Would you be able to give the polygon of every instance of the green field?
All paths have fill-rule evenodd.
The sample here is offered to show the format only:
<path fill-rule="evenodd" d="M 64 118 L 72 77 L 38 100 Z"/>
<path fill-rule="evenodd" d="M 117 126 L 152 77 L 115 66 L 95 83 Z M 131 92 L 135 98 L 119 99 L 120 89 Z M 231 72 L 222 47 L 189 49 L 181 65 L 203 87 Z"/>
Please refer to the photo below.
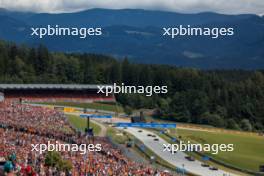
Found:
<path fill-rule="evenodd" d="M 86 119 L 80 118 L 79 116 L 71 115 L 67 115 L 67 117 L 70 123 L 76 128 L 82 131 L 84 131 L 86 127 Z M 101 130 L 100 126 L 97 125 L 91 122 L 90 123 L 90 127 L 93 128 L 95 136 L 96 135 L 98 135 L 99 134 Z"/>
<path fill-rule="evenodd" d="M 177 136 L 181 135 L 183 140 L 189 140 L 195 143 L 210 144 L 234 144 L 234 152 L 220 152 L 216 155 L 208 154 L 215 159 L 240 168 L 245 169 L 256 171 L 259 171 L 259 166 L 264 164 L 264 151 L 263 153 L 264 145 L 264 137 L 245 133 L 238 134 L 223 132 L 217 132 L 197 131 L 181 129 L 177 129 L 176 133 L 172 132 L 173 135 Z"/>
<path fill-rule="evenodd" d="M 67 106 L 73 107 L 86 108 L 100 110 L 102 110 L 116 112 L 116 111 L 120 113 L 121 112 L 123 112 L 123 108 L 122 107 L 115 104 L 105 103 L 85 103 L 69 102 L 43 102 L 39 103 L 35 103 L 38 104 L 48 105 Z"/>
<path fill-rule="evenodd" d="M 125 144 L 129 139 L 128 135 L 125 133 L 112 127 L 108 127 L 107 130 L 107 136 L 111 138 L 113 141 L 114 142 L 120 144 Z"/>

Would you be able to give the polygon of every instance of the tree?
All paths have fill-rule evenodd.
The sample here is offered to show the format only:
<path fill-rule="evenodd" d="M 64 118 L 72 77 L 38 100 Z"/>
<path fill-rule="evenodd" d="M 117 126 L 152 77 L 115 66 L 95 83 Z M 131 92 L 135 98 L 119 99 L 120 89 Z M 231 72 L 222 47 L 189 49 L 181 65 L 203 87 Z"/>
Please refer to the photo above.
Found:
<path fill-rule="evenodd" d="M 236 130 L 240 130 L 240 128 L 236 121 L 233 119 L 228 119 L 226 123 L 227 124 L 227 128 L 230 129 Z"/>
<path fill-rule="evenodd" d="M 246 131 L 252 131 L 253 127 L 252 129 L 252 125 L 248 119 L 243 119 L 240 124 L 241 128 L 242 129 Z"/>
<path fill-rule="evenodd" d="M 109 75 L 111 83 L 119 83 L 120 85 L 121 81 L 121 66 L 119 62 L 114 62 L 112 66 L 110 67 L 110 71 Z"/>
<path fill-rule="evenodd" d="M 45 157 L 45 165 L 52 167 L 56 167 L 61 160 L 61 156 L 59 152 L 52 151 L 48 151 Z"/>
<path fill-rule="evenodd" d="M 127 85 L 141 85 L 145 86 L 154 85 L 164 85 L 168 86 L 168 94 L 153 94 L 150 98 L 144 95 L 130 94 L 117 94 L 117 100 L 125 107 L 129 107 L 133 109 L 140 108 L 151 108 L 159 110 L 160 116 L 170 120 L 177 121 L 205 124 L 211 124 L 215 126 L 226 127 L 231 129 L 254 130 L 262 130 L 264 125 L 264 71 L 226 70 L 202 70 L 186 68 L 179 68 L 172 66 L 131 63 L 128 58 L 120 61 L 111 57 L 95 54 L 65 53 L 49 52 L 47 48 L 41 45 L 37 48 L 31 48 L 6 42 L 0 41 L 0 83 L 51 83 L 98 84 L 110 84 L 114 82 L 123 82 Z M 244 119 L 242 123 L 241 119 Z"/>
<path fill-rule="evenodd" d="M 132 81 L 133 81 L 132 75 L 133 71 L 132 67 L 130 63 L 126 57 L 122 62 L 122 82 L 126 84 L 127 85 L 133 85 Z"/>
<path fill-rule="evenodd" d="M 73 167 L 71 162 L 68 160 L 60 160 L 58 164 L 58 167 L 57 167 L 59 171 L 70 172 L 72 168 Z"/>
<path fill-rule="evenodd" d="M 128 115 L 132 115 L 133 111 L 131 107 L 127 106 L 124 107 L 124 112 Z"/>
<path fill-rule="evenodd" d="M 146 65 L 142 66 L 139 72 L 139 81 L 142 86 L 144 86 L 153 85 L 152 74 L 150 66 Z"/>
<path fill-rule="evenodd" d="M 51 62 L 50 64 L 51 59 L 47 48 L 42 45 L 40 45 L 37 50 L 37 56 L 35 60 L 34 58 L 34 67 L 37 75 L 41 75 L 45 73 L 49 73 L 50 69 L 52 69 Z"/>
<path fill-rule="evenodd" d="M 83 67 L 83 83 L 88 84 L 92 84 L 96 82 L 96 71 L 94 67 L 95 67 L 95 64 L 93 63 L 92 62 L 89 58 L 85 58 L 84 60 Z"/>
<path fill-rule="evenodd" d="M 217 127 L 225 127 L 225 121 L 222 117 L 217 114 L 214 114 L 207 112 L 203 114 L 199 121 L 201 121 L 199 122 L 203 124 L 207 124 Z"/>
<path fill-rule="evenodd" d="M 72 169 L 72 163 L 70 161 L 66 160 L 64 160 L 61 156 L 59 152 L 52 151 L 48 151 L 45 157 L 45 165 L 51 167 L 57 168 L 59 171 L 63 171 L 68 172 Z"/>
<path fill-rule="evenodd" d="M 170 112 L 169 109 L 169 100 L 167 99 L 161 98 L 158 103 L 159 106 L 162 111 L 167 114 Z"/>

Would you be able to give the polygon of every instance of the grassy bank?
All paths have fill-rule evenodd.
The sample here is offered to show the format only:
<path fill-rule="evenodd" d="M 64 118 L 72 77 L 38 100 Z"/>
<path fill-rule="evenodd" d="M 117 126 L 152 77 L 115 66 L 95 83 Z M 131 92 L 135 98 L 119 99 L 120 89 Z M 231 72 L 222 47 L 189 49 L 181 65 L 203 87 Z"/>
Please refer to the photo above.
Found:
<path fill-rule="evenodd" d="M 189 140 L 195 143 L 210 144 L 234 144 L 234 151 L 230 152 L 220 152 L 216 154 L 207 153 L 210 157 L 238 167 L 240 168 L 247 169 L 255 171 L 259 171 L 259 166 L 264 164 L 264 154 L 263 150 L 264 146 L 264 137 L 255 135 L 246 134 L 240 133 L 242 134 L 237 134 L 230 132 L 231 133 L 225 132 L 201 131 L 196 131 L 185 129 L 178 129 L 176 133 L 174 132 L 171 134 L 177 137 L 181 136 L 183 140 Z"/>
<path fill-rule="evenodd" d="M 86 123 L 86 119 L 80 118 L 79 116 L 71 115 L 67 115 L 67 117 L 70 123 L 76 128 L 82 131 L 84 131 L 86 127 L 87 121 Z M 90 127 L 93 128 L 95 136 L 96 135 L 98 135 L 99 134 L 101 130 L 100 126 L 99 126 L 94 123 L 90 121 Z"/>

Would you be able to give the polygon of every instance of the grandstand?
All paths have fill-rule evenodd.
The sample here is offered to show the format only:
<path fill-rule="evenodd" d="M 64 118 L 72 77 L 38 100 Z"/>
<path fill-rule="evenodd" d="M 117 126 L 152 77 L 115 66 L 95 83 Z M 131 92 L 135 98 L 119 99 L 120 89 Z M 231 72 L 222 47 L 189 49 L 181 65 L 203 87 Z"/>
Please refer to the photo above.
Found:
<path fill-rule="evenodd" d="M 7 99 L 20 99 L 24 101 L 32 101 L 36 102 L 41 101 L 47 101 L 52 102 L 57 101 L 61 101 L 84 102 L 108 102 L 115 101 L 114 95 L 105 96 L 105 94 L 97 93 L 99 85 L 87 85 L 65 84 L 0 84 L 0 92 L 2 92 L 0 95 L 0 100 L 1 102 L 1 97 L 5 97 Z"/>
<path fill-rule="evenodd" d="M 15 175 L 28 176 L 44 176 L 48 175 L 53 176 L 67 176 L 100 175 L 104 176 L 109 175 L 122 175 L 126 176 L 130 175 L 137 176 L 151 176 L 155 175 L 164 176 L 171 176 L 172 174 L 157 169 L 145 164 L 138 163 L 126 157 L 122 152 L 122 150 L 113 145 L 111 141 L 105 137 L 95 137 L 92 141 L 87 137 L 85 133 L 80 133 L 73 128 L 63 113 L 49 108 L 37 107 L 26 104 L 21 104 L 11 100 L 6 101 L 6 98 L 0 109 L 0 175 L 6 175 L 11 176 Z M 91 152 L 84 155 L 77 151 L 64 151 L 58 153 L 60 157 L 56 157 L 55 164 L 49 164 L 49 160 L 45 160 L 50 154 L 46 151 L 41 154 L 35 150 L 32 150 L 32 144 L 46 144 L 50 142 L 52 144 L 58 143 L 63 144 L 67 144 L 88 145 L 92 143 L 101 145 L 103 150 Z M 29 91 L 29 87 L 26 86 L 18 87 L 18 91 L 22 89 L 22 87 Z M 12 90 L 16 86 L 12 86 Z M 5 90 L 10 90 L 10 89 L 5 88 Z"/>

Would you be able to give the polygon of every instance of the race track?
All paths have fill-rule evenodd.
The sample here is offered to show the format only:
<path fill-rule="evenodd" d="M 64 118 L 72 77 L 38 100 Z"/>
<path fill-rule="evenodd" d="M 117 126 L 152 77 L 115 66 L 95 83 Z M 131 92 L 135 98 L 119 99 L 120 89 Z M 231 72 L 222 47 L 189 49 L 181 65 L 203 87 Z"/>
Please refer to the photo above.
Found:
<path fill-rule="evenodd" d="M 123 129 L 137 138 L 144 143 L 144 145 L 153 151 L 157 155 L 164 160 L 178 168 L 183 168 L 188 172 L 203 176 L 235 176 L 235 175 L 222 170 L 216 170 L 218 171 L 211 170 L 207 167 L 203 167 L 201 166 L 201 162 L 196 160 L 194 161 L 189 161 L 184 157 L 188 156 L 183 152 L 178 152 L 174 154 L 168 151 L 164 151 L 163 152 L 164 148 L 163 144 L 168 144 L 168 142 L 157 136 L 156 138 L 160 139 L 158 140 L 160 141 L 154 141 L 154 138 L 150 136 L 147 135 L 150 134 L 154 135 L 155 134 L 151 132 L 143 129 L 139 129 L 143 131 L 142 132 L 138 132 L 139 128 L 126 128 L 128 129 Z"/>

